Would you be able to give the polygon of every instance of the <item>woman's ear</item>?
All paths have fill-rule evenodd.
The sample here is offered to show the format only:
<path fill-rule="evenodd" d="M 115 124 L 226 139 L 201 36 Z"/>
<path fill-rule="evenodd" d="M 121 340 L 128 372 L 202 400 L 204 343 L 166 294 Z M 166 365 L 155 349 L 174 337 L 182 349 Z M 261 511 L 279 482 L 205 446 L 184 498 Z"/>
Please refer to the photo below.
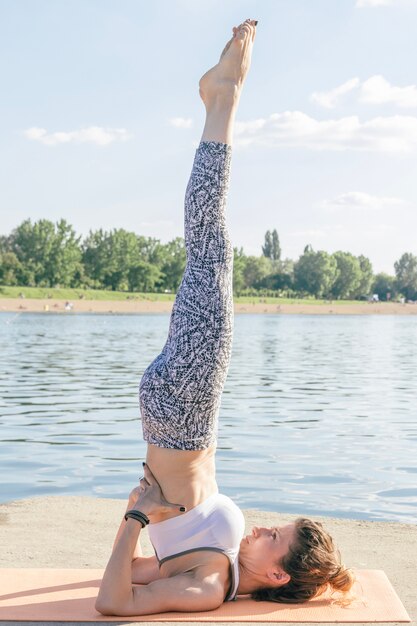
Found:
<path fill-rule="evenodd" d="M 268 579 L 273 587 L 278 587 L 287 584 L 291 579 L 290 575 L 280 568 L 275 567 L 267 572 Z"/>

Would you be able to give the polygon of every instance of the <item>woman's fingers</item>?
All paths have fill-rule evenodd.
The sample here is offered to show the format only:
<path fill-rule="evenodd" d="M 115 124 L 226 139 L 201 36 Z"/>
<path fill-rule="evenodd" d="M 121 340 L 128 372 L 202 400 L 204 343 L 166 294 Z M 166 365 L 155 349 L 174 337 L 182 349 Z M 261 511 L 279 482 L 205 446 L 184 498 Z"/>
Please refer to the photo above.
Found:
<path fill-rule="evenodd" d="M 149 468 L 149 466 L 145 463 L 143 463 L 144 475 L 145 480 L 151 485 L 155 484 L 159 485 L 156 479 Z"/>
<path fill-rule="evenodd" d="M 164 504 L 166 508 L 178 510 L 183 513 L 187 510 L 185 506 L 180 504 L 175 504 L 167 502 L 164 497 Z"/>
<path fill-rule="evenodd" d="M 144 477 L 140 479 L 139 488 L 139 492 L 142 493 L 144 493 L 143 492 L 149 484 L 147 480 Z"/>
<path fill-rule="evenodd" d="M 159 501 L 161 506 L 168 509 L 173 509 L 177 510 L 181 512 L 186 512 L 186 508 L 184 505 L 171 503 L 167 501 L 158 482 L 151 471 L 149 467 L 146 463 L 143 462 L 144 476 L 141 480 L 141 484 L 143 488 L 149 487 L 149 491 L 154 493 Z"/>

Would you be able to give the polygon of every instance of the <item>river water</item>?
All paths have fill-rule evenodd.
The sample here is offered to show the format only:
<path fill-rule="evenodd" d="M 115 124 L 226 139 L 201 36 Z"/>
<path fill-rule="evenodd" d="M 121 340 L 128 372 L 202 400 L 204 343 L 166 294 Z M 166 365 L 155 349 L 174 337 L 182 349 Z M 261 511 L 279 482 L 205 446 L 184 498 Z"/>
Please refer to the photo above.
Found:
<path fill-rule="evenodd" d="M 242 507 L 302 514 L 417 523 L 417 324 L 414 316 L 236 315 L 233 354 L 221 406 L 217 464 L 219 488 Z M 52 493 L 119 498 L 125 497 L 136 483 L 146 451 L 141 436 L 137 391 L 140 376 L 165 343 L 169 321 L 169 315 L 15 314 L 0 313 L 0 502 Z"/>

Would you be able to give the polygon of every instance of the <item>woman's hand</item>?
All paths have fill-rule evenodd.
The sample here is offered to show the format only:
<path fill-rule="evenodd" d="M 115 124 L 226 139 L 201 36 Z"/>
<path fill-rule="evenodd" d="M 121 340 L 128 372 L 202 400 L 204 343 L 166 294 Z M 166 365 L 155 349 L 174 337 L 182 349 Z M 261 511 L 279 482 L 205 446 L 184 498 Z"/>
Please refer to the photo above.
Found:
<path fill-rule="evenodd" d="M 157 514 L 166 513 L 174 511 L 185 512 L 186 508 L 179 504 L 169 503 L 165 498 L 159 484 L 147 465 L 148 464 L 144 464 L 144 476 L 140 481 L 139 487 L 135 487 L 131 492 L 129 496 L 129 504 L 132 508 L 140 511 L 144 513 L 150 518 Z"/>
<path fill-rule="evenodd" d="M 137 501 L 142 491 L 139 485 L 138 487 L 133 488 L 129 495 L 128 502 L 128 509 L 132 509 L 135 504 Z"/>

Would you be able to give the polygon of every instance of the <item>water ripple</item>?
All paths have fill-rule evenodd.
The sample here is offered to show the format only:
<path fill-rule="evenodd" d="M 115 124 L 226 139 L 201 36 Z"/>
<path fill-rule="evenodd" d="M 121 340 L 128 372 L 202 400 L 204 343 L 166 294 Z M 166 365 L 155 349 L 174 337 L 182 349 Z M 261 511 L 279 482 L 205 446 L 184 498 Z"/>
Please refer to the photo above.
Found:
<path fill-rule="evenodd" d="M 412 317 L 247 315 L 236 317 L 232 360 L 222 400 L 217 466 L 220 488 L 242 506 L 309 515 L 319 514 L 366 519 L 417 522 L 416 455 L 417 431 L 417 327 Z M 142 440 L 137 396 L 139 377 L 164 344 L 170 318 L 166 315 L 116 316 L 79 315 L 75 316 L 25 314 L 17 317 L 2 313 L 0 317 L 0 338 L 3 357 L 0 362 L 1 486 L 0 501 L 47 494 L 98 495 L 102 497 L 125 497 L 137 481 L 146 449 Z"/>

